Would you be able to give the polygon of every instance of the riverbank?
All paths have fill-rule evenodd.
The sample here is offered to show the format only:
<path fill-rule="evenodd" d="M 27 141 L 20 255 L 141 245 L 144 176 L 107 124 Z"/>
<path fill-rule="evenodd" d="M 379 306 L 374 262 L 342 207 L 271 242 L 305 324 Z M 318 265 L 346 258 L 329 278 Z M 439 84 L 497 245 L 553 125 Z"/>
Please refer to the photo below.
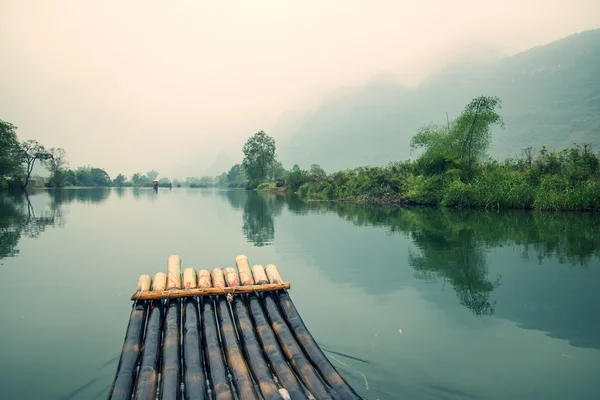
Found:
<path fill-rule="evenodd" d="M 321 200 L 363 203 L 413 205 L 430 205 L 454 207 L 496 209 L 525 209 L 555 211 L 600 211 L 600 169 L 597 155 L 579 147 L 558 152 L 549 152 L 543 149 L 538 157 L 508 159 L 502 162 L 491 160 L 477 164 L 468 169 L 453 160 L 433 160 L 438 164 L 425 163 L 421 160 L 391 163 L 384 167 L 361 167 L 328 174 L 313 174 L 308 171 L 300 170 L 289 173 L 286 181 L 289 191 L 296 194 L 303 200 Z"/>

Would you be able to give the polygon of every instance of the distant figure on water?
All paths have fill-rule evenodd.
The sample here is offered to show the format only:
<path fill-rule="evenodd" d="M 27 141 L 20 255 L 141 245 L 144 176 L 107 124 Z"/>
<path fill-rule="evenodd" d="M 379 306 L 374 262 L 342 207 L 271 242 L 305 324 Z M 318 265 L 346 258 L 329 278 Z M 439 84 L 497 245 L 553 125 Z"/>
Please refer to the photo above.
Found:
<path fill-rule="evenodd" d="M 153 183 L 153 188 L 156 192 L 158 189 L 158 180 L 154 180 L 152 181 Z"/>

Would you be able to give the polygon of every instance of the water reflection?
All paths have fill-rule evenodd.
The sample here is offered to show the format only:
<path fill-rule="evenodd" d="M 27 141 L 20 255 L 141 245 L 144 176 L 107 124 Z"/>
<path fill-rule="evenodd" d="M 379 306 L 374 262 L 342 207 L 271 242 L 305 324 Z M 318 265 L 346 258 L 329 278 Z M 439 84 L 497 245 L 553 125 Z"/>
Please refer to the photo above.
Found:
<path fill-rule="evenodd" d="M 35 238 L 45 231 L 47 227 L 56 225 L 62 226 L 64 222 L 62 210 L 60 204 L 54 203 L 49 208 L 45 208 L 41 213 L 36 213 L 28 194 L 20 196 L 0 196 L 0 259 L 16 256 L 19 252 L 17 248 L 18 243 L 22 236 Z"/>
<path fill-rule="evenodd" d="M 60 205 L 66 203 L 70 203 L 74 201 L 81 203 L 94 204 L 99 204 L 107 200 L 110 194 L 111 190 L 110 188 L 82 188 L 80 189 L 59 189 L 49 190 L 48 193 L 50 196 L 53 204 Z M 123 193 L 116 192 L 121 197 Z"/>
<path fill-rule="evenodd" d="M 285 198 L 280 195 L 268 193 L 260 193 L 253 191 L 232 190 L 230 191 L 218 191 L 220 195 L 226 197 L 230 204 L 235 209 L 243 209 L 243 218 L 242 231 L 247 240 L 252 243 L 257 247 L 260 247 L 272 244 L 275 236 L 275 217 L 280 215 L 285 203 Z"/>
<path fill-rule="evenodd" d="M 493 282 L 488 279 L 488 271 L 486 263 L 486 256 L 484 248 L 478 245 L 476 236 L 472 230 L 463 230 L 445 232 L 438 230 L 434 231 L 424 230 L 413 232 L 412 237 L 416 245 L 419 249 L 419 253 L 409 252 L 409 265 L 413 267 L 416 272 L 415 276 L 419 278 L 428 279 L 442 278 L 447 280 L 455 290 L 461 304 L 465 306 L 477 315 L 490 315 L 494 313 L 495 301 L 490 300 L 491 293 L 499 285 L 500 277 L 496 278 Z"/>
<path fill-rule="evenodd" d="M 557 260 L 562 264 L 587 268 L 591 261 L 600 259 L 600 216 L 596 214 L 574 213 L 536 213 L 524 211 L 509 211 L 493 213 L 483 211 L 427 208 L 401 208 L 393 206 L 364 206 L 346 203 L 318 202 L 304 202 L 294 197 L 286 198 L 252 192 L 226 192 L 230 203 L 236 209 L 244 200 L 243 231 L 247 238 L 258 246 L 272 242 L 275 236 L 274 217 L 280 214 L 284 202 L 291 213 L 298 215 L 333 213 L 357 226 L 380 226 L 386 228 L 393 234 L 399 233 L 410 239 L 417 250 L 409 250 L 407 261 L 414 271 L 414 277 L 428 281 L 442 281 L 454 289 L 460 303 L 476 315 L 493 315 L 497 304 L 492 295 L 502 282 L 500 273 L 490 274 L 488 266 L 490 251 L 507 247 L 515 248 L 525 260 L 535 259 L 539 265 L 545 259 Z M 402 280 L 400 269 L 391 269 L 387 262 L 372 264 L 372 255 L 376 254 L 378 243 L 364 243 L 373 250 L 363 262 L 341 263 L 339 259 L 346 251 L 334 248 L 335 243 L 330 243 L 327 253 L 322 255 L 321 262 L 329 267 L 324 271 L 335 280 L 347 280 L 362 287 L 368 292 L 374 288 L 380 293 L 396 291 L 398 281 Z M 366 277 L 361 268 L 366 264 L 370 265 L 371 271 Z M 344 271 L 337 271 L 335 265 L 344 265 Z M 388 278 L 382 281 L 377 277 L 384 275 Z M 352 257 L 363 257 L 357 253 Z"/>
<path fill-rule="evenodd" d="M 233 209 L 240 210 L 238 209 L 243 209 L 247 199 L 248 192 L 244 190 L 218 190 L 217 192 L 219 196 L 226 198 L 229 203 Z"/>
<path fill-rule="evenodd" d="M 275 195 L 264 195 L 254 192 L 249 192 L 244 205 L 243 222 L 242 231 L 248 241 L 259 247 L 271 244 L 275 236 L 275 216 L 280 215 L 284 204 L 283 199 Z"/>
<path fill-rule="evenodd" d="M 600 258 L 600 217 L 597 213 L 539 213 L 524 211 L 487 212 L 478 210 L 464 210 L 427 208 L 423 207 L 407 209 L 386 206 L 376 207 L 365 207 L 353 204 L 335 203 L 313 203 L 306 206 L 312 209 L 325 210 L 332 212 L 356 225 L 385 226 L 392 232 L 400 232 L 408 235 L 415 240 L 417 245 L 424 246 L 426 242 L 438 240 L 442 237 L 446 240 L 454 240 L 465 246 L 474 241 L 473 245 L 483 249 L 491 249 L 510 245 L 521 246 L 524 259 L 534 257 L 540 262 L 545 259 L 558 259 L 560 263 L 575 266 L 587 266 L 590 260 Z M 429 235 L 431 240 L 424 239 L 418 240 L 419 235 Z M 464 232 L 460 238 L 454 236 L 460 232 Z"/>
<path fill-rule="evenodd" d="M 132 187 L 134 188 L 131 188 L 132 194 L 135 199 L 148 198 L 154 201 L 159 194 L 157 189 L 156 191 L 152 188 L 136 187 Z"/>
<path fill-rule="evenodd" d="M 49 227 L 62 227 L 66 223 L 65 216 L 66 212 L 63 205 L 73 202 L 92 204 L 99 204 L 105 201 L 111 192 L 109 188 L 92 188 L 88 189 L 63 189 L 32 192 L 19 195 L 0 195 L 0 259 L 14 256 L 18 254 L 17 244 L 23 235 L 30 238 L 35 238 L 39 236 Z M 49 197 L 49 201 L 41 211 L 36 211 L 31 200 L 46 193 Z"/>

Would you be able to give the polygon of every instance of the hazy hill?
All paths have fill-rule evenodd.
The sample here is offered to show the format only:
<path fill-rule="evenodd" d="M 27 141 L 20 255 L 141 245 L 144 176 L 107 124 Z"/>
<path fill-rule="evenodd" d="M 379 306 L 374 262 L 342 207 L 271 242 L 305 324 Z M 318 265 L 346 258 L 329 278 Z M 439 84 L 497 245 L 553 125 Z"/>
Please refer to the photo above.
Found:
<path fill-rule="evenodd" d="M 418 127 L 429 122 L 446 122 L 446 110 L 452 120 L 471 98 L 481 94 L 498 96 L 505 102 L 501 111 L 506 123 L 506 130 L 495 132 L 493 148 L 490 155 L 504 157 L 518 154 L 522 148 L 532 145 L 538 148 L 542 145 L 559 149 L 570 145 L 574 142 L 595 142 L 596 148 L 600 149 L 600 45 L 600 29 L 584 32 L 490 63 L 463 61 L 446 68 L 415 89 L 406 88 L 386 79 L 379 79 L 357 88 L 343 88 L 326 100 L 316 109 L 291 123 L 284 118 L 272 133 L 278 139 L 280 160 L 288 167 L 296 163 L 306 168 L 311 163 L 319 163 L 328 171 L 361 165 L 381 165 L 393 160 L 410 158 L 409 142 Z"/>

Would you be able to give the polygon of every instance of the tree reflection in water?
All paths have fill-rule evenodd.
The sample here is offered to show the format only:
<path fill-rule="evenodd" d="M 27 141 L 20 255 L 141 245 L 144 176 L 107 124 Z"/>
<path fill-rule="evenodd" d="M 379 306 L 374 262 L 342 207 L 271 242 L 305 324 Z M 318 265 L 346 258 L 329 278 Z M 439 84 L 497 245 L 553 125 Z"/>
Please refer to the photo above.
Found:
<path fill-rule="evenodd" d="M 579 213 L 539 213 L 524 211 L 489 212 L 478 210 L 441 209 L 428 207 L 402 208 L 394 206 L 365 206 L 347 203 L 319 202 L 306 203 L 291 197 L 286 204 L 293 214 L 303 215 L 309 213 L 332 213 L 358 226 L 379 226 L 387 228 L 392 233 L 402 233 L 413 241 L 416 250 L 409 252 L 408 263 L 414 269 L 416 278 L 428 280 L 443 280 L 453 287 L 461 303 L 476 315 L 490 315 L 494 313 L 496 303 L 492 298 L 492 293 L 501 284 L 502 276 L 488 276 L 488 251 L 505 246 L 512 246 L 520 249 L 522 257 L 527 259 L 536 258 L 540 264 L 543 259 L 555 259 L 564 264 L 587 267 L 592 259 L 600 259 L 600 218 L 599 214 Z"/>
<path fill-rule="evenodd" d="M 16 256 L 19 252 L 17 247 L 21 237 L 37 238 L 49 227 L 63 227 L 65 223 L 65 210 L 63 205 L 75 201 L 85 203 L 99 204 L 107 199 L 111 190 L 107 188 L 95 188 L 93 189 L 65 189 L 26 193 L 19 195 L 0 195 L 0 259 Z M 50 197 L 49 205 L 40 212 L 36 212 L 31 199 L 42 193 L 47 193 Z"/>

